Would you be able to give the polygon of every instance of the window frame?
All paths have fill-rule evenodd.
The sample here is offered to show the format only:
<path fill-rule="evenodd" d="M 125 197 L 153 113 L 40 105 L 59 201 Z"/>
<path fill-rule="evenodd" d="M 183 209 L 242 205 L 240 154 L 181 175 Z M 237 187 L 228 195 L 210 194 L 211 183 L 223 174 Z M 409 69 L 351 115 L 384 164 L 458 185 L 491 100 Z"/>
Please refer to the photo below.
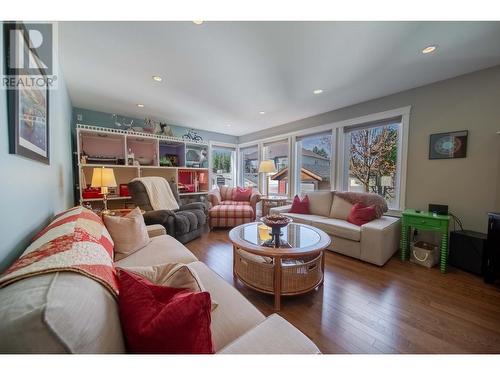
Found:
<path fill-rule="evenodd" d="M 328 131 L 332 131 L 332 157 L 334 160 L 330 163 L 331 167 L 331 190 L 342 190 L 343 182 L 343 170 L 345 155 L 344 150 L 345 144 L 343 135 L 344 131 L 342 128 L 401 116 L 402 131 L 400 132 L 401 142 L 401 155 L 398 163 L 399 183 L 399 209 L 389 210 L 388 214 L 398 216 L 405 207 L 406 201 L 406 187 L 407 171 L 408 149 L 409 125 L 411 106 L 405 106 L 389 110 L 320 125 L 301 130 L 293 131 L 276 136 L 269 137 L 238 144 L 237 153 L 237 172 L 238 180 L 241 184 L 242 178 L 240 156 L 240 150 L 249 147 L 254 146 L 258 146 L 259 164 L 263 156 L 263 144 L 285 139 L 289 139 L 289 179 L 295 183 L 289 183 L 289 197 L 292 197 L 298 193 L 296 175 L 297 155 L 296 143 L 297 137 L 306 136 Z M 261 176 L 259 176 L 259 191 L 262 191 L 263 183 Z"/>
<path fill-rule="evenodd" d="M 282 143 L 287 143 L 287 148 L 288 172 L 290 175 L 291 163 L 291 148 L 290 141 L 291 141 L 290 137 L 281 138 L 277 138 L 273 137 L 272 139 L 267 139 L 261 142 L 260 141 L 262 151 L 261 160 L 267 160 L 265 157 L 265 147 L 273 144 Z M 262 177 L 259 181 L 262 179 L 261 183 L 262 183 L 259 187 L 259 191 L 263 192 L 263 194 L 268 195 L 270 194 L 267 190 L 266 176 L 258 176 Z M 289 174 L 288 192 L 286 195 L 282 195 L 278 194 L 276 195 L 282 196 L 291 197 L 291 183 L 290 176 Z"/>
<path fill-rule="evenodd" d="M 213 148 L 222 148 L 234 150 L 235 154 L 234 160 L 234 164 L 231 169 L 232 169 L 231 173 L 233 178 L 234 187 L 238 186 L 238 144 L 227 143 L 215 141 L 210 141 L 209 144 L 209 172 L 210 190 L 212 190 L 213 168 Z"/>

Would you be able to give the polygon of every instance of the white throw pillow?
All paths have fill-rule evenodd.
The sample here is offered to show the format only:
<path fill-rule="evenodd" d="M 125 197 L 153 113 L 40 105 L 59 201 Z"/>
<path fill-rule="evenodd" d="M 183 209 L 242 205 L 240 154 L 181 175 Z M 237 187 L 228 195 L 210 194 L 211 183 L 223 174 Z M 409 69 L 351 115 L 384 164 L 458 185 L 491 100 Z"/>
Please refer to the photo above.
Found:
<path fill-rule="evenodd" d="M 104 215 L 103 219 L 106 227 L 112 238 L 114 243 L 114 260 L 117 261 L 126 257 L 147 245 L 150 241 L 150 240 L 141 210 L 137 207 L 125 216 L 112 216 Z"/>
<path fill-rule="evenodd" d="M 351 209 L 353 206 L 351 203 L 335 195 L 332 204 L 329 217 L 334 218 L 340 219 L 344 220 L 347 220 L 350 213 Z"/>

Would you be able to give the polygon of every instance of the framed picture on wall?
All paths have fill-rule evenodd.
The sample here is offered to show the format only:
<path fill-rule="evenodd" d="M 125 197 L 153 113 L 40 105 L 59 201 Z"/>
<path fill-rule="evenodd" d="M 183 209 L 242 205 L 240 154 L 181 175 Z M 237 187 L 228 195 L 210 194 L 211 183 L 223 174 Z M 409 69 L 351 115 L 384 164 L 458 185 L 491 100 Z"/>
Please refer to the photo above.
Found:
<path fill-rule="evenodd" d="M 466 157 L 468 132 L 467 130 L 443 133 L 433 134 L 430 136 L 429 153 L 429 159 L 441 159 L 464 158 Z"/>
<path fill-rule="evenodd" d="M 35 63 L 25 70 L 17 68 L 13 77 L 18 84 L 8 89 L 7 96 L 8 121 L 9 125 L 9 152 L 48 164 L 50 164 L 49 147 L 49 92 L 44 69 L 40 66 L 38 58 L 33 58 L 29 61 Z M 6 72 L 12 71 L 11 63 L 16 67 L 20 64 L 16 60 L 21 55 L 14 52 L 22 50 L 23 46 L 30 45 L 28 40 L 21 41 L 17 38 L 10 38 L 10 31 L 14 28 L 21 31 L 24 24 L 19 23 L 15 24 L 4 24 L 5 60 Z M 19 35 L 28 35 L 27 31 Z M 31 49 L 28 53 L 34 53 Z"/>

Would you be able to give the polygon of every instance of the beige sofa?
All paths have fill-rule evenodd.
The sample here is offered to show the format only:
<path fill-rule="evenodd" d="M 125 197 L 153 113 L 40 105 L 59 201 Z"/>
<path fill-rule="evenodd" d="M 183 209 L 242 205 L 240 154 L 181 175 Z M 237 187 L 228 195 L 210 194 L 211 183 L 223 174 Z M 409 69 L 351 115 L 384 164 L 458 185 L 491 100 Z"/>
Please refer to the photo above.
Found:
<path fill-rule="evenodd" d="M 330 217 L 331 208 L 333 203 L 335 192 L 325 191 L 316 191 L 307 193 L 310 203 L 310 214 L 304 214 L 288 213 L 292 205 L 272 208 L 270 212 L 273 214 L 281 213 L 292 218 L 294 222 L 308 224 L 318 228 L 329 234 L 332 240 L 331 244 L 327 249 L 380 266 L 384 265 L 393 255 L 399 249 L 399 238 L 401 230 L 400 225 L 400 219 L 388 216 L 383 216 L 368 223 L 361 226 L 354 225 L 345 220 Z"/>
<path fill-rule="evenodd" d="M 102 285 L 87 277 L 71 272 L 58 272 L 33 277 L 16 282 L 0 289 L 0 353 L 125 353 L 126 349 L 122 333 L 116 300 Z M 219 305 L 212 313 L 211 328 L 216 351 L 225 354 L 256 353 L 278 354 L 283 353 L 299 354 L 320 353 L 316 345 L 297 329 L 277 314 L 266 317 L 235 289 L 199 260 L 183 245 L 171 236 L 166 235 L 163 226 L 149 226 L 148 230 L 152 239 L 148 246 L 117 262 L 117 266 L 140 266 L 176 262 L 189 264 L 198 274 L 204 286 Z"/>

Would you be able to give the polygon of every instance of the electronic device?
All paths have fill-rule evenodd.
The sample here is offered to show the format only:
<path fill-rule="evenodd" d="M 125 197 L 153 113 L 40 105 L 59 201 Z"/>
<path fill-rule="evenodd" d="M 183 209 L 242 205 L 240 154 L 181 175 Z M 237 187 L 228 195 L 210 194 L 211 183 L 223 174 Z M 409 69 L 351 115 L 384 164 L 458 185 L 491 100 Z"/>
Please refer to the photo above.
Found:
<path fill-rule="evenodd" d="M 447 205 L 433 204 L 429 204 L 428 208 L 428 212 L 434 213 L 440 215 L 448 215 L 448 207 Z"/>
<path fill-rule="evenodd" d="M 500 276 L 500 213 L 489 213 L 487 241 L 486 248 L 485 264 L 484 271 L 484 278 L 485 282 L 490 283 L 494 283 L 496 279 Z"/>
<path fill-rule="evenodd" d="M 450 235 L 449 260 L 449 264 L 455 267 L 480 276 L 485 274 L 486 260 L 486 244 L 487 236 L 486 234 L 467 230 L 461 230 L 459 231 L 452 231 Z"/>

